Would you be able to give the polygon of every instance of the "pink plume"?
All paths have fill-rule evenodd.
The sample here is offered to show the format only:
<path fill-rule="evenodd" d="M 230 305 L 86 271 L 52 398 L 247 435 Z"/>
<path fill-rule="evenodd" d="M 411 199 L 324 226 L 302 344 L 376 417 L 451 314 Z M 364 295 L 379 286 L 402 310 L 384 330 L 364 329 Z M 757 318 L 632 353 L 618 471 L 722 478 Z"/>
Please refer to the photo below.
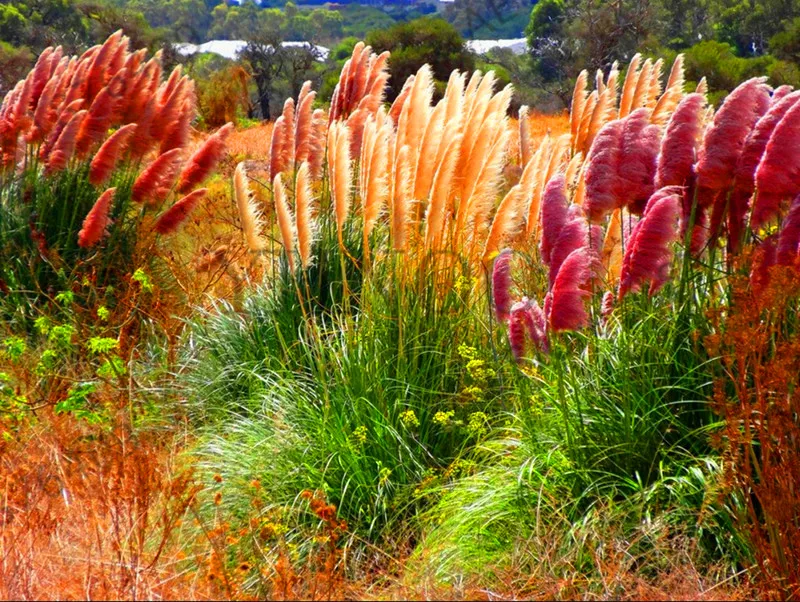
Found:
<path fill-rule="evenodd" d="M 537 350 L 547 353 L 549 349 L 546 330 L 546 320 L 543 312 L 536 302 L 523 297 L 523 299 L 513 305 L 510 311 L 509 326 L 509 343 L 515 359 L 519 362 L 525 354 L 527 338 L 532 341 Z"/>
<path fill-rule="evenodd" d="M 151 201 L 156 203 L 164 200 L 168 194 L 174 183 L 181 159 L 182 149 L 174 149 L 159 156 L 140 173 L 132 187 L 131 199 L 135 202 Z"/>
<path fill-rule="evenodd" d="M 696 169 L 699 186 L 715 190 L 727 190 L 733 183 L 736 167 L 748 136 L 759 118 L 767 111 L 770 102 L 769 89 L 764 82 L 764 78 L 753 78 L 741 84 L 729 94 L 716 114 L 713 123 L 707 131 L 700 148 Z"/>
<path fill-rule="evenodd" d="M 508 331 L 509 344 L 514 357 L 518 363 L 525 356 L 526 338 L 525 315 L 529 304 L 527 297 L 524 297 L 522 301 L 517 302 L 511 307 L 509 316 Z"/>
<path fill-rule="evenodd" d="M 692 179 L 696 151 L 702 132 L 702 125 L 703 112 L 706 101 L 703 94 L 693 93 L 684 97 L 678 105 L 668 123 L 661 145 L 657 163 L 655 184 L 656 188 L 673 185 L 684 186 Z"/>
<path fill-rule="evenodd" d="M 591 294 L 584 288 L 592 276 L 589 253 L 586 248 L 580 248 L 572 252 L 563 262 L 557 276 L 551 292 L 551 301 L 545 305 L 549 307 L 549 319 L 550 327 L 553 331 L 578 330 L 588 325 L 588 315 L 585 308 L 585 299 Z"/>
<path fill-rule="evenodd" d="M 542 260 L 546 265 L 550 265 L 550 259 L 552 250 L 561 231 L 567 221 L 569 203 L 566 195 L 565 176 L 557 173 L 547 184 L 543 192 L 541 210 L 541 233 L 540 252 Z"/>
<path fill-rule="evenodd" d="M 608 123 L 600 129 L 591 146 L 587 159 L 587 166 L 585 179 L 586 193 L 584 204 L 584 210 L 591 222 L 599 222 L 607 214 L 614 210 L 618 205 L 617 191 L 619 187 L 617 183 L 622 144 L 623 120 L 615 120 Z"/>
<path fill-rule="evenodd" d="M 81 229 L 78 236 L 78 243 L 80 247 L 88 247 L 93 246 L 102 240 L 107 234 L 107 229 L 111 222 L 109 215 L 113 200 L 116 188 L 110 188 L 105 191 L 97 200 L 85 218 Z"/>
<path fill-rule="evenodd" d="M 775 127 L 756 171 L 756 186 L 757 190 L 751 214 L 751 227 L 756 230 L 780 214 L 782 202 L 795 197 L 800 191 L 800 102 L 795 102 Z"/>
<path fill-rule="evenodd" d="M 755 187 L 755 174 L 768 143 L 777 125 L 791 108 L 800 100 L 800 91 L 796 91 L 783 97 L 780 101 L 774 102 L 767 112 L 760 118 L 746 139 L 743 150 L 736 167 L 736 188 L 751 195 Z"/>
<path fill-rule="evenodd" d="M 551 252 L 549 267 L 549 284 L 551 289 L 557 278 L 562 264 L 571 253 L 577 249 L 587 247 L 588 243 L 589 230 L 587 222 L 579 206 L 573 204 L 569 209 L 567 220 L 560 232 Z"/>
<path fill-rule="evenodd" d="M 606 214 L 619 207 L 628 206 L 631 212 L 641 213 L 647 199 L 652 193 L 660 142 L 660 130 L 658 126 L 650 123 L 650 109 L 642 108 L 633 112 L 625 118 L 608 123 L 600 131 L 592 144 L 587 160 L 585 212 L 593 223 L 600 222 Z"/>
<path fill-rule="evenodd" d="M 625 124 L 623 128 L 622 139 L 623 144 L 618 173 L 618 206 L 626 205 L 631 213 L 641 214 L 654 189 L 653 181 L 655 176 L 657 157 L 660 146 L 660 127 L 650 123 L 650 109 L 641 108 L 633 112 L 623 120 Z"/>
<path fill-rule="evenodd" d="M 128 124 L 112 134 L 100 148 L 91 163 L 89 174 L 89 180 L 93 185 L 97 186 L 105 182 L 111 174 L 118 160 L 135 129 L 135 124 Z"/>
<path fill-rule="evenodd" d="M 784 97 L 793 91 L 792 86 L 788 85 L 781 85 L 773 91 L 771 99 L 773 105 L 779 101 Z"/>
<path fill-rule="evenodd" d="M 233 129 L 233 123 L 227 123 L 208 138 L 205 142 L 190 158 L 179 179 L 178 192 L 184 194 L 205 180 L 215 168 L 218 161 L 223 156 L 227 137 Z"/>
<path fill-rule="evenodd" d="M 604 321 L 608 320 L 613 312 L 615 303 L 615 296 L 612 291 L 606 291 L 603 296 L 601 304 L 601 315 Z"/>
<path fill-rule="evenodd" d="M 524 316 L 525 325 L 529 336 L 533 342 L 537 349 L 545 353 L 549 353 L 549 343 L 547 337 L 547 323 L 545 315 L 543 311 L 535 301 L 529 301 L 527 310 Z"/>
<path fill-rule="evenodd" d="M 777 252 L 776 259 L 778 264 L 783 265 L 792 265 L 798 256 L 798 249 L 800 246 L 800 194 L 795 199 L 789 211 L 784 219 L 783 219 L 777 245 Z"/>
<path fill-rule="evenodd" d="M 678 222 L 681 215 L 681 187 L 673 187 L 660 188 L 648 201 L 644 215 L 634 229 L 624 256 L 620 275 L 619 298 L 622 299 L 628 292 L 638 290 L 645 281 L 651 282 L 649 294 L 653 295 L 667 280 L 673 253 L 670 245 L 679 238 Z"/>
<path fill-rule="evenodd" d="M 161 235 L 167 235 L 176 231 L 183 223 L 194 209 L 198 203 L 207 193 L 207 189 L 204 188 L 193 191 L 178 201 L 160 216 L 153 229 Z"/>
<path fill-rule="evenodd" d="M 492 279 L 492 291 L 496 316 L 499 322 L 505 322 L 509 317 L 509 313 L 511 305 L 511 288 L 513 284 L 511 274 L 511 263 L 512 251 L 509 249 L 505 249 L 496 257 L 493 268 Z"/>

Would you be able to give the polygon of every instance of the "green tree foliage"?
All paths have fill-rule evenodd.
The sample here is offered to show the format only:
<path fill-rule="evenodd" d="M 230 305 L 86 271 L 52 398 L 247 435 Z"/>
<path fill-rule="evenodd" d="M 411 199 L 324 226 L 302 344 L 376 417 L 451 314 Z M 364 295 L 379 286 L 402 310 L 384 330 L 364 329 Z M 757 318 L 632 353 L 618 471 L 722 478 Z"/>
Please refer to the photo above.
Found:
<path fill-rule="evenodd" d="M 390 66 L 392 76 L 389 82 L 389 99 L 393 99 L 400 91 L 407 77 L 415 73 L 425 63 L 430 64 L 437 80 L 446 82 L 453 69 L 468 70 L 474 69 L 474 57 L 466 48 L 464 40 L 455 28 L 444 20 L 430 17 L 424 17 L 405 23 L 398 24 L 386 30 L 371 32 L 366 41 L 378 52 L 387 50 L 391 51 Z"/>
<path fill-rule="evenodd" d="M 528 0 L 461 0 L 448 4 L 443 13 L 445 18 L 457 28 L 462 35 L 471 38 L 480 39 L 510 37 L 518 37 L 525 26 L 532 2 Z M 524 15 L 526 19 L 522 22 L 519 17 Z"/>
<path fill-rule="evenodd" d="M 612 2 L 598 2 L 594 0 L 540 0 L 532 9 L 526 33 L 536 73 L 546 82 L 562 82 L 574 79 L 582 68 L 607 70 L 613 62 L 627 63 L 636 52 L 656 56 L 673 57 L 679 52 L 686 53 L 688 76 L 694 80 L 706 75 L 712 92 L 718 97 L 731 90 L 744 79 L 767 74 L 772 85 L 797 84 L 800 73 L 800 17 L 800 0 L 620 0 Z"/>
<path fill-rule="evenodd" d="M 342 36 L 343 19 L 339 12 L 326 9 L 300 10 L 290 2 L 283 9 L 273 8 L 262 9 L 250 0 L 240 5 L 219 4 L 212 10 L 212 21 L 207 37 L 214 39 L 239 39 L 250 40 L 265 31 L 272 32 L 283 40 L 328 43 Z"/>

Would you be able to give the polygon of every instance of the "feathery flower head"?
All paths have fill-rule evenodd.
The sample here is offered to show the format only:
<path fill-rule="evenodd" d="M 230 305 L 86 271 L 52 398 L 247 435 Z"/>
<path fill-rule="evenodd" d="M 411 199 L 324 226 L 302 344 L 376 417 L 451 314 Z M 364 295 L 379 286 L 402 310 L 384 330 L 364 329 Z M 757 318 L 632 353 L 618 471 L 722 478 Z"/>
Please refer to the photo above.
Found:
<path fill-rule="evenodd" d="M 800 192 L 800 101 L 794 103 L 776 125 L 770 137 L 756 171 L 755 180 L 757 190 L 751 213 L 751 227 L 755 230 L 779 215 L 783 202 L 793 198 Z"/>
<path fill-rule="evenodd" d="M 698 186 L 714 190 L 727 190 L 733 183 L 736 167 L 748 136 L 758 120 L 768 109 L 770 101 L 769 88 L 765 83 L 765 78 L 753 78 L 739 85 L 725 100 L 715 115 L 714 120 L 705 135 L 699 150 L 696 168 Z"/>
<path fill-rule="evenodd" d="M 702 134 L 704 109 L 706 104 L 706 100 L 703 94 L 692 93 L 685 96 L 678 105 L 668 123 L 662 141 L 657 163 L 655 186 L 659 188 L 673 185 L 684 186 L 693 178 L 693 168 L 697 147 Z"/>
<path fill-rule="evenodd" d="M 620 300 L 631 290 L 638 290 L 645 281 L 651 282 L 649 294 L 653 294 L 666 282 L 673 253 L 670 244 L 678 239 L 682 192 L 680 187 L 673 186 L 660 189 L 654 193 L 648 202 L 643 216 L 634 229 L 624 256 L 620 278 L 619 295 Z"/>
<path fill-rule="evenodd" d="M 571 330 L 578 330 L 588 325 L 588 316 L 585 306 L 585 299 L 591 295 L 585 288 L 592 277 L 592 272 L 590 268 L 591 261 L 589 251 L 585 247 L 573 250 L 561 265 L 553 287 L 549 294 L 550 298 L 545 300 L 546 312 L 550 327 L 555 332 Z"/>
<path fill-rule="evenodd" d="M 117 188 L 110 188 L 105 191 L 97 200 L 84 220 L 83 224 L 78 236 L 78 242 L 79 246 L 84 248 L 94 246 L 104 238 L 107 234 L 107 229 L 111 222 L 109 215 L 116 189 Z"/>
<path fill-rule="evenodd" d="M 193 191 L 178 201 L 160 216 L 155 225 L 153 230 L 162 235 L 168 235 L 175 232 L 185 221 L 199 202 L 207 193 L 207 189 L 204 188 Z"/>
<path fill-rule="evenodd" d="M 509 249 L 504 249 L 495 259 L 492 274 L 492 292 L 496 317 L 500 323 L 508 320 L 512 302 L 511 297 L 511 290 L 513 283 L 511 273 L 511 265 L 512 251 Z"/>
<path fill-rule="evenodd" d="M 208 138 L 203 144 L 191 157 L 180 175 L 177 191 L 183 195 L 201 183 L 210 175 L 223 155 L 225 150 L 226 139 L 233 129 L 233 124 L 229 122 Z"/>

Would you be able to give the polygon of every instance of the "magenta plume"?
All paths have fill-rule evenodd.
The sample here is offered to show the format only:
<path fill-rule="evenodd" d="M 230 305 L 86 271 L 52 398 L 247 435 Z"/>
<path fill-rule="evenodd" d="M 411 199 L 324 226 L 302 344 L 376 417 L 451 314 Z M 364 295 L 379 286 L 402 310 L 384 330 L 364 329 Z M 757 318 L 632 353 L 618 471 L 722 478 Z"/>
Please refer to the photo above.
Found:
<path fill-rule="evenodd" d="M 46 158 L 46 164 L 45 173 L 48 174 L 64 169 L 74 153 L 76 137 L 87 114 L 87 110 L 81 110 L 74 114 L 61 132 L 50 153 Z"/>
<path fill-rule="evenodd" d="M 679 219 L 681 215 L 681 202 L 682 190 L 678 187 L 666 187 L 656 191 L 648 202 L 643 216 L 634 229 L 624 256 L 620 275 L 619 298 L 621 299 L 629 292 L 638 290 L 644 282 L 650 281 L 649 295 L 653 294 L 666 282 L 673 253 L 670 245 L 679 238 Z"/>
<path fill-rule="evenodd" d="M 689 182 L 693 176 L 693 169 L 697 147 L 702 136 L 703 118 L 706 101 L 702 94 L 692 93 L 684 97 L 678 105 L 668 123 L 662 141 L 657 163 L 655 186 L 659 188 L 672 185 L 683 186 Z"/>
<path fill-rule="evenodd" d="M 508 320 L 508 333 L 509 345 L 516 361 L 520 362 L 525 355 L 526 343 L 526 336 L 525 317 L 529 302 L 526 296 L 522 300 L 517 302 L 510 308 Z"/>
<path fill-rule="evenodd" d="M 516 361 L 520 362 L 526 353 L 527 342 L 529 338 L 537 350 L 545 353 L 549 351 L 546 329 L 546 321 L 543 311 L 536 302 L 525 297 L 520 301 L 516 302 L 510 309 L 508 329 L 509 344 Z"/>
<path fill-rule="evenodd" d="M 800 91 L 796 91 L 784 96 L 781 100 L 774 102 L 767 112 L 759 119 L 745 141 L 744 147 L 736 167 L 735 176 L 735 183 L 736 189 L 751 195 L 755 188 L 755 174 L 768 143 L 776 127 L 786 114 L 800 99 Z"/>
<path fill-rule="evenodd" d="M 204 188 L 193 191 L 178 201 L 160 216 L 155 225 L 153 230 L 162 235 L 168 235 L 176 231 L 185 221 L 199 202 L 207 193 L 207 189 Z"/>
<path fill-rule="evenodd" d="M 546 265 L 550 266 L 550 257 L 559 235 L 568 218 L 568 212 L 569 204 L 566 194 L 565 175 L 557 174 L 546 184 L 541 201 L 541 231 L 540 252 L 542 260 Z"/>
<path fill-rule="evenodd" d="M 585 306 L 585 300 L 590 294 L 585 287 L 592 277 L 589 252 L 586 248 L 581 248 L 572 252 L 562 264 L 550 294 L 550 298 L 546 302 L 546 312 L 548 316 L 550 327 L 554 332 L 579 330 L 588 324 L 588 316 Z"/>
<path fill-rule="evenodd" d="M 627 206 L 631 213 L 641 214 L 654 189 L 654 181 L 658 154 L 660 147 L 661 132 L 658 126 L 650 123 L 651 110 L 643 108 L 635 110 L 623 120 L 624 124 L 622 135 L 622 151 L 618 171 L 618 206 Z"/>
<path fill-rule="evenodd" d="M 145 168 L 133 184 L 131 197 L 134 202 L 151 202 L 156 203 L 164 200 L 173 186 L 181 160 L 181 149 L 174 149 L 161 155 Z"/>
<path fill-rule="evenodd" d="M 792 265 L 796 260 L 798 256 L 798 250 L 800 246 L 800 194 L 794 200 L 791 208 L 782 222 L 778 238 L 776 253 L 776 260 L 779 265 Z"/>
<path fill-rule="evenodd" d="M 588 253 L 593 257 L 594 255 L 588 247 L 589 237 L 589 227 L 580 207 L 572 204 L 569 209 L 567 219 L 559 234 L 550 254 L 549 269 L 549 286 L 552 288 L 558 276 L 562 264 L 571 253 L 577 249 L 586 248 Z M 600 238 L 599 234 L 595 234 Z"/>
<path fill-rule="evenodd" d="M 197 151 L 190 158 L 180 176 L 177 190 L 180 194 L 185 194 L 208 177 L 215 168 L 218 162 L 223 157 L 227 137 L 233 129 L 233 124 L 229 122 L 209 137 Z"/>
<path fill-rule="evenodd" d="M 618 207 L 617 184 L 618 177 L 617 173 L 621 155 L 623 120 L 614 120 L 602 127 L 592 143 L 587 159 L 587 165 L 585 179 L 585 193 L 584 210 L 591 222 L 599 222 L 606 215 Z"/>
<path fill-rule="evenodd" d="M 492 275 L 492 293 L 496 316 L 499 322 L 503 322 L 508 321 L 511 304 L 511 290 L 513 283 L 511 275 L 511 266 L 512 250 L 506 249 L 495 258 Z"/>
<path fill-rule="evenodd" d="M 76 152 L 83 157 L 93 145 L 100 142 L 106 135 L 113 119 L 115 106 L 117 101 L 118 87 L 109 84 L 98 93 L 91 105 L 86 119 L 83 124 L 76 142 Z"/>
<path fill-rule="evenodd" d="M 733 183 L 736 167 L 748 136 L 758 120 L 768 110 L 770 101 L 769 89 L 764 82 L 764 78 L 753 78 L 739 85 L 725 100 L 715 116 L 712 124 L 706 132 L 698 153 L 698 161 L 696 167 L 698 187 L 713 190 L 727 190 Z"/>
<path fill-rule="evenodd" d="M 120 156 L 123 152 L 136 127 L 135 123 L 124 126 L 111 135 L 100 148 L 91 163 L 89 174 L 89 180 L 93 185 L 98 186 L 102 184 L 109 178 L 115 167 Z"/>
<path fill-rule="evenodd" d="M 597 223 L 613 210 L 625 206 L 633 213 L 641 213 L 647 200 L 652 193 L 660 142 L 660 127 L 650 123 L 650 109 L 640 108 L 623 119 L 612 121 L 601 128 L 589 151 L 585 180 L 587 189 L 583 207 L 590 221 Z"/>
<path fill-rule="evenodd" d="M 784 201 L 794 198 L 800 191 L 800 102 L 795 102 L 775 127 L 757 169 L 755 178 L 757 191 L 753 205 L 750 221 L 751 227 L 756 230 L 779 215 Z"/>
<path fill-rule="evenodd" d="M 525 314 L 523 314 L 524 323 L 529 337 L 532 341 L 537 349 L 545 353 L 549 353 L 549 345 L 547 337 L 547 321 L 544 313 L 536 301 L 529 301 L 527 305 Z"/>
<path fill-rule="evenodd" d="M 105 191 L 97 200 L 85 218 L 81 229 L 78 235 L 78 243 L 80 247 L 87 248 L 95 245 L 103 239 L 107 234 L 107 228 L 112 223 L 109 216 L 116 188 L 110 188 Z"/>

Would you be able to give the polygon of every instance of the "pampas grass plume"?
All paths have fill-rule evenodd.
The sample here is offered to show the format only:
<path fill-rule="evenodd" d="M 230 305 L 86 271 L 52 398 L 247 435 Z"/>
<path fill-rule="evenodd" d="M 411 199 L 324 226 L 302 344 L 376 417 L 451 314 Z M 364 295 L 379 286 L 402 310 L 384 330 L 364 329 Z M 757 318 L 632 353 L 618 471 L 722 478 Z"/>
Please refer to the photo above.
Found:
<path fill-rule="evenodd" d="M 511 267 L 512 251 L 509 249 L 505 249 L 495 258 L 492 271 L 492 294 L 495 314 L 499 322 L 504 322 L 508 320 L 512 303 L 511 296 L 511 290 L 513 283 L 511 275 Z"/>
<path fill-rule="evenodd" d="M 185 196 L 177 202 L 160 216 L 153 229 L 161 235 L 168 235 L 175 232 L 185 221 L 201 199 L 206 195 L 208 189 L 202 188 L 194 191 Z"/>
<path fill-rule="evenodd" d="M 266 246 L 266 242 L 261 235 L 262 226 L 260 213 L 254 201 L 249 187 L 249 183 L 244 162 L 239 162 L 235 168 L 233 178 L 235 199 L 245 240 L 249 250 L 255 252 L 263 250 Z"/>
<path fill-rule="evenodd" d="M 74 114 L 61 132 L 46 160 L 45 174 L 49 174 L 64 169 L 74 152 L 76 139 L 79 131 L 88 113 L 85 109 Z"/>
<path fill-rule="evenodd" d="M 561 265 L 551 291 L 551 297 L 546 304 L 550 329 L 556 332 L 571 330 L 578 330 L 588 325 L 588 315 L 585 308 L 585 299 L 591 294 L 583 288 L 591 278 L 590 261 L 589 251 L 584 246 L 571 252 Z"/>
<path fill-rule="evenodd" d="M 311 252 L 315 234 L 312 211 L 312 199 L 310 165 L 306 162 L 302 162 L 298 170 L 296 180 L 296 225 L 298 248 L 302 267 L 306 269 L 311 265 L 312 257 Z"/>
<path fill-rule="evenodd" d="M 657 162 L 655 186 L 659 188 L 666 186 L 676 185 L 683 186 L 692 178 L 696 149 L 701 137 L 703 125 L 702 121 L 703 113 L 706 102 L 704 95 L 693 93 L 686 96 L 680 101 L 668 123 L 661 144 Z"/>
<path fill-rule="evenodd" d="M 287 202 L 284 186 L 282 180 L 281 174 L 277 174 L 273 181 L 273 194 L 275 209 L 283 246 L 286 254 L 289 270 L 293 273 L 295 268 L 294 255 L 295 242 L 296 238 L 291 211 Z"/>
<path fill-rule="evenodd" d="M 619 295 L 620 300 L 631 290 L 637 290 L 646 280 L 651 283 L 649 294 L 654 294 L 666 281 L 673 253 L 670 245 L 679 238 L 679 219 L 681 215 L 681 207 L 682 189 L 678 187 L 666 187 L 657 191 L 649 200 L 642 218 L 633 230 L 623 260 L 620 278 Z"/>
<path fill-rule="evenodd" d="M 209 176 L 224 153 L 226 138 L 233 129 L 233 123 L 228 123 L 210 136 L 188 161 L 180 176 L 178 187 L 178 192 L 184 194 L 203 181 Z"/>
<path fill-rule="evenodd" d="M 95 245 L 103 239 L 107 234 L 107 229 L 111 222 L 109 215 L 116 189 L 117 188 L 109 188 L 99 197 L 87 215 L 83 222 L 82 228 L 78 235 L 78 243 L 80 247 L 87 248 Z"/>
<path fill-rule="evenodd" d="M 158 202 L 163 201 L 174 183 L 181 159 L 182 149 L 174 149 L 159 156 L 146 168 L 142 172 L 133 184 L 131 197 L 134 202 Z"/>
<path fill-rule="evenodd" d="M 93 185 L 98 186 L 105 182 L 110 176 L 115 167 L 120 156 L 124 151 L 126 145 L 135 131 L 136 124 L 129 124 L 124 126 L 111 135 L 100 148 L 91 163 L 89 174 L 89 180 Z"/>

